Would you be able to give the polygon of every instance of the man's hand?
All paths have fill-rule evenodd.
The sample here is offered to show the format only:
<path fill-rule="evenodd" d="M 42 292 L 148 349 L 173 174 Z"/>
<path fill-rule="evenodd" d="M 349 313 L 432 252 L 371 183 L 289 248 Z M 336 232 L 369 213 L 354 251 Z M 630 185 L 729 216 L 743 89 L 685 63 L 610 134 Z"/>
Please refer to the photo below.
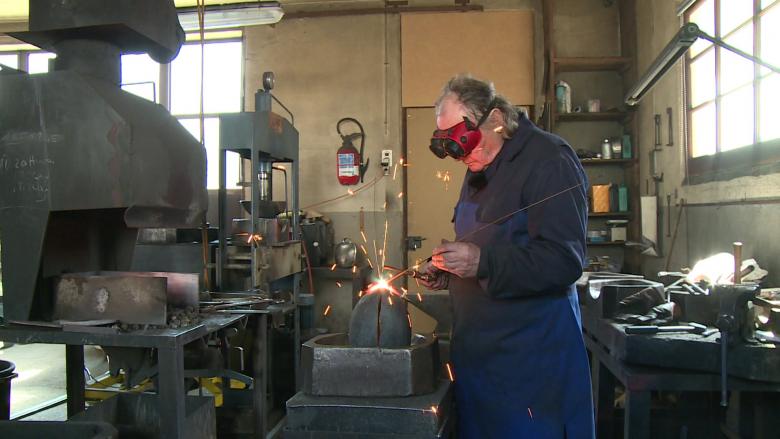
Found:
<path fill-rule="evenodd" d="M 442 290 L 448 288 L 449 278 L 450 274 L 438 269 L 429 261 L 419 267 L 418 272 L 429 275 L 429 280 L 427 281 L 421 278 L 418 278 L 418 282 L 426 288 L 430 290 Z"/>
<path fill-rule="evenodd" d="M 477 274 L 480 258 L 480 248 L 474 244 L 465 242 L 445 242 L 433 250 L 432 264 L 439 269 L 456 275 L 462 278 L 475 278 Z"/>

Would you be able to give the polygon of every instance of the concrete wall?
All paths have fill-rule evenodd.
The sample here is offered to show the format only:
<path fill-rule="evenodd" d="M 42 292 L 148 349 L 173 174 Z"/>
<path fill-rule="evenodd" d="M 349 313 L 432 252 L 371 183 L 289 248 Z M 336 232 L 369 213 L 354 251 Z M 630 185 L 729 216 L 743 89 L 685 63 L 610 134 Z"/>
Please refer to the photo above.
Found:
<path fill-rule="evenodd" d="M 262 71 L 274 70 L 277 80 L 276 94 L 295 114 L 300 137 L 301 171 L 301 205 L 305 206 L 345 194 L 348 188 L 338 184 L 335 175 L 335 151 L 341 143 L 334 126 L 341 117 L 354 117 L 361 121 L 367 132 L 365 154 L 371 161 L 365 180 L 369 181 L 381 173 L 379 162 L 381 149 L 392 149 L 395 162 L 403 155 L 400 65 L 400 20 L 398 14 L 368 15 L 284 20 L 277 25 L 245 28 L 246 46 L 246 109 L 252 109 L 251 96 L 259 86 Z M 359 240 L 358 213 L 362 207 L 365 213 L 367 235 L 382 240 L 385 219 L 389 221 L 388 264 L 399 265 L 403 264 L 403 202 L 396 196 L 402 191 L 403 181 L 399 173 L 398 179 L 384 178 L 373 187 L 347 199 L 315 208 L 334 220 L 336 238 L 347 237 Z M 541 9 L 540 0 L 508 1 L 481 1 L 489 9 Z M 537 76 L 541 76 L 541 36 L 538 40 L 538 71 Z M 541 17 L 539 13 L 536 35 L 541 35 Z M 351 131 L 352 125 L 346 124 L 344 128 Z"/>
<path fill-rule="evenodd" d="M 680 208 L 673 206 L 683 199 L 692 206 L 683 209 L 680 229 L 668 266 L 674 270 L 694 264 L 697 260 L 717 252 L 730 251 L 732 241 L 744 241 L 744 257 L 755 257 L 761 266 L 770 272 L 767 284 L 777 285 L 780 280 L 780 242 L 775 238 L 780 210 L 779 204 L 708 206 L 695 206 L 695 204 L 757 199 L 780 196 L 780 173 L 692 185 L 684 184 L 685 172 L 685 156 L 681 121 L 684 116 L 682 90 L 682 62 L 678 62 L 640 103 L 638 143 L 641 161 L 642 196 L 646 194 L 645 182 L 650 181 L 650 195 L 654 193 L 649 166 L 649 153 L 654 143 L 654 113 L 662 114 L 663 125 L 662 136 L 666 144 L 666 107 L 673 107 L 676 138 L 674 147 L 664 147 L 658 157 L 659 171 L 665 174 L 658 191 L 665 207 L 667 194 L 672 195 L 672 230 Z M 637 20 L 639 73 L 643 72 L 679 29 L 681 22 L 676 12 L 679 0 L 655 0 L 651 1 L 637 1 Z M 670 213 L 663 207 L 660 212 L 664 219 L 661 233 L 664 258 L 643 257 L 642 266 L 644 274 L 651 276 L 664 268 L 671 238 L 666 238 L 666 215 Z"/>

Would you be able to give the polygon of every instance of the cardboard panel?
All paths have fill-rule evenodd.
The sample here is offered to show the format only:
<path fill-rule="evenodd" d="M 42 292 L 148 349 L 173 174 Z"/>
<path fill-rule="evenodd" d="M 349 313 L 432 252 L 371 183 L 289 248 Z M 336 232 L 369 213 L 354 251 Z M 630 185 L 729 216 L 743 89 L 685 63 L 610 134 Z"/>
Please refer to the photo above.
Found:
<path fill-rule="evenodd" d="M 517 11 L 448 13 L 403 14 L 401 19 L 402 87 L 402 107 L 423 107 L 433 105 L 447 79 L 459 73 L 469 73 L 477 78 L 492 81 L 499 92 L 508 98 L 514 105 L 532 105 L 534 101 L 534 13 L 530 10 Z"/>

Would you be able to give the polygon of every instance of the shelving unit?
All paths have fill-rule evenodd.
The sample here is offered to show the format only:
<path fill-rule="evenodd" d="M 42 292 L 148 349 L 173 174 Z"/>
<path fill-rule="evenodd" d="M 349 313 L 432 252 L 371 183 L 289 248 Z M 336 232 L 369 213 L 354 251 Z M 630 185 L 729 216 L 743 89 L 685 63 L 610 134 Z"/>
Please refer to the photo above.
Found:
<path fill-rule="evenodd" d="M 620 10 L 619 56 L 560 56 L 556 55 L 554 27 L 552 22 L 556 0 L 544 0 L 545 28 L 545 37 L 547 72 L 547 85 L 546 130 L 562 135 L 574 148 L 600 153 L 600 145 L 596 139 L 600 135 L 602 140 L 627 134 L 631 137 L 633 158 L 617 159 L 581 159 L 591 184 L 624 183 L 629 189 L 629 212 L 589 213 L 588 230 L 604 230 L 608 219 L 627 219 L 627 241 L 640 241 L 639 206 L 639 165 L 636 153 L 638 146 L 636 142 L 637 124 L 632 111 L 624 106 L 621 98 L 637 76 L 636 59 L 636 39 L 633 10 Z M 588 242 L 588 256 L 604 256 L 619 257 L 622 261 L 623 272 L 636 272 L 639 268 L 639 254 L 625 248 L 625 242 Z M 572 103 L 572 107 L 581 106 L 582 110 L 587 110 L 585 99 L 601 99 L 601 112 L 581 112 L 559 113 L 556 98 L 555 85 L 561 78 L 571 83 L 572 95 L 578 94 L 578 100 Z M 598 95 L 615 82 L 623 89 L 603 96 Z M 618 2 L 617 7 L 630 2 Z"/>
<path fill-rule="evenodd" d="M 631 113 L 624 112 L 587 112 L 569 113 L 557 114 L 556 118 L 558 122 L 583 122 L 606 121 L 610 121 L 621 122 L 630 116 Z"/>

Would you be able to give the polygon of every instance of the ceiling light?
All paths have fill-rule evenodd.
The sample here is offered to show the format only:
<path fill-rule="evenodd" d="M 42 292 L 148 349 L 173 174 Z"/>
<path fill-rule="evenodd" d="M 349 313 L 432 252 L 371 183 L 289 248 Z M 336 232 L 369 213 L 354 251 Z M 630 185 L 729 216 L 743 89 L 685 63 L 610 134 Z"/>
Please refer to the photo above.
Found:
<path fill-rule="evenodd" d="M 767 63 L 761 59 L 747 53 L 724 42 L 720 39 L 709 35 L 704 32 L 694 23 L 688 23 L 683 26 L 662 51 L 625 97 L 625 103 L 631 106 L 636 105 L 642 98 L 687 51 L 700 37 L 722 48 L 732 52 L 755 63 L 780 73 L 780 68 Z"/>
<path fill-rule="evenodd" d="M 206 6 L 204 17 L 204 29 L 209 30 L 278 23 L 284 15 L 284 13 L 278 1 L 260 1 L 251 3 L 230 5 Z M 179 8 L 178 13 L 179 21 L 184 31 L 194 31 L 199 29 L 198 13 L 197 8 Z"/>

